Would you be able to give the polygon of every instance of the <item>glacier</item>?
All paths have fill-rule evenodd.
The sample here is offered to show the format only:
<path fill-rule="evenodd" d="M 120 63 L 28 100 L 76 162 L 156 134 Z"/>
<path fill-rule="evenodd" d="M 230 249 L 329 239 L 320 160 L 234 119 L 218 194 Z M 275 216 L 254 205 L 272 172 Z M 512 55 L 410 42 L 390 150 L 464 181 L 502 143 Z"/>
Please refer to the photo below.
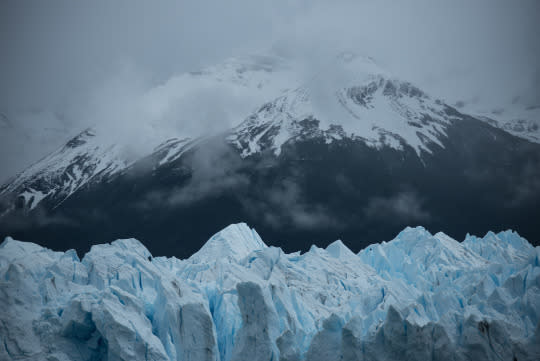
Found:
<path fill-rule="evenodd" d="M 486 234 L 484 238 L 468 235 L 461 243 L 442 233 L 432 234 L 422 227 L 406 228 L 394 240 L 371 245 L 356 254 L 339 240 L 324 248 L 314 246 L 307 252 L 286 254 L 279 248 L 266 245 L 256 231 L 242 223 L 229 226 L 215 235 L 195 254 L 186 260 L 154 256 L 136 239 L 125 239 L 94 246 L 81 260 L 75 251 L 56 252 L 37 245 L 6 238 L 0 249 L 0 360 L 274 360 L 540 360 L 540 250 L 513 231 Z"/>

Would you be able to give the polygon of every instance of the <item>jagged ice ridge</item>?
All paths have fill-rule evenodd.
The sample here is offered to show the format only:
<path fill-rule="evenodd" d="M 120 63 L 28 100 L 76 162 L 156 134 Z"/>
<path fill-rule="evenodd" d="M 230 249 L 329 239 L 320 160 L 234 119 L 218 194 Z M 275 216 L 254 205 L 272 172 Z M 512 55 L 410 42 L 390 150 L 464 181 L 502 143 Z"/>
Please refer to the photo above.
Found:
<path fill-rule="evenodd" d="M 279 248 L 267 246 L 255 231 L 242 223 L 226 228 L 212 237 L 196 254 L 185 260 L 152 256 L 142 244 L 134 239 L 118 240 L 110 244 L 96 245 L 80 260 L 75 251 L 55 252 L 35 244 L 6 239 L 0 247 L 0 360 L 367 360 L 470 360 L 540 360 L 540 247 L 534 247 L 514 232 L 489 233 L 483 238 L 468 235 L 461 244 L 443 233 L 433 235 L 421 227 L 404 229 L 392 242 L 373 244 L 356 255 L 339 240 L 324 249 L 314 246 L 307 252 L 286 254 Z"/>

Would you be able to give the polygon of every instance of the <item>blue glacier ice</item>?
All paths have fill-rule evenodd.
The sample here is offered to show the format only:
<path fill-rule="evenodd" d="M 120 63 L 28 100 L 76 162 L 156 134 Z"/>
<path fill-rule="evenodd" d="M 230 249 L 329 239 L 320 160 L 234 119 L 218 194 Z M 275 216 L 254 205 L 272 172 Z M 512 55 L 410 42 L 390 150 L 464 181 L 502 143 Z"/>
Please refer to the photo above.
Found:
<path fill-rule="evenodd" d="M 0 246 L 0 360 L 221 360 L 433 360 L 540 360 L 540 250 L 514 232 L 489 233 L 482 238 L 468 235 L 461 243 L 442 233 L 433 235 L 421 227 L 404 229 L 393 241 L 374 244 L 355 254 L 340 240 L 323 249 L 314 246 L 307 252 L 286 254 L 279 248 L 267 246 L 255 231 L 244 224 L 234 224 L 214 235 L 196 254 L 185 260 L 151 256 L 147 249 L 136 239 L 126 239 L 95 246 L 80 260 L 75 251 L 55 252 L 32 243 L 19 242 L 8 237 Z"/>

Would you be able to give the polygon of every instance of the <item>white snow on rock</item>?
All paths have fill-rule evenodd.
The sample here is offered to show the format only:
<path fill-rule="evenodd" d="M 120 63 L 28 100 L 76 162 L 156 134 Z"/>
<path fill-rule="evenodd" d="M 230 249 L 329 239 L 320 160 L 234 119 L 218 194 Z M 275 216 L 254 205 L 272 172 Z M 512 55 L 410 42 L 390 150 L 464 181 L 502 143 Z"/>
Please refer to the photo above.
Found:
<path fill-rule="evenodd" d="M 446 136 L 446 128 L 454 118 L 442 101 L 432 98 L 410 83 L 398 79 L 378 66 L 372 59 L 349 53 L 342 53 L 336 60 L 300 86 L 263 105 L 232 132 L 228 140 L 241 149 L 244 157 L 257 153 L 266 148 L 272 149 L 276 155 L 280 154 L 282 146 L 289 141 L 296 139 L 316 136 L 325 138 L 327 143 L 347 137 L 364 141 L 367 145 L 379 148 L 385 146 L 401 150 L 406 145 L 411 146 L 420 156 L 422 152 L 432 153 L 430 147 L 434 144 L 442 147 L 440 139 Z M 307 124 L 317 122 L 311 125 L 311 129 L 306 129 Z"/>
<path fill-rule="evenodd" d="M 534 247 L 514 232 L 489 233 L 483 238 L 468 236 L 461 244 L 441 232 L 433 235 L 421 227 L 404 229 L 394 240 L 371 245 L 356 255 L 339 240 L 324 249 L 313 246 L 308 252 L 287 254 L 279 248 L 266 246 L 257 233 L 245 224 L 234 224 L 214 235 L 196 254 L 185 260 L 152 256 L 139 241 L 130 239 L 95 246 L 80 260 L 74 251 L 55 252 L 32 243 L 19 242 L 8 237 L 0 247 L 0 360 L 384 360 L 514 360 L 538 360 L 540 356 L 540 247 Z"/>
<path fill-rule="evenodd" d="M 23 198 L 25 206 L 32 210 L 44 199 L 48 197 L 56 197 L 57 203 L 62 202 L 88 182 L 112 175 L 125 168 L 129 164 L 118 156 L 119 146 L 114 144 L 104 145 L 92 129 L 88 129 L 69 141 L 62 147 L 28 168 L 21 173 L 10 183 L 0 189 L 0 195 L 7 194 L 13 192 L 17 193 Z"/>

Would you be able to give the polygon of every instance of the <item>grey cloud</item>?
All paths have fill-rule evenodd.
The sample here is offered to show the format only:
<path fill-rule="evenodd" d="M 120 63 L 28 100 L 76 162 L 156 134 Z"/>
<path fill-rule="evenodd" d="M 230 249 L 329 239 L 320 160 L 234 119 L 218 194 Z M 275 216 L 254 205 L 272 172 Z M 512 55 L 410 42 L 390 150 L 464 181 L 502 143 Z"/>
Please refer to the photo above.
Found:
<path fill-rule="evenodd" d="M 386 219 L 390 222 L 416 222 L 425 221 L 430 219 L 430 214 L 423 208 L 421 198 L 413 192 L 401 192 L 388 197 L 372 197 L 363 211 L 364 215 L 367 219 Z"/>
<path fill-rule="evenodd" d="M 62 226 L 70 226 L 75 227 L 79 225 L 78 221 L 64 214 L 52 214 L 42 207 L 39 204 L 33 211 L 31 217 L 10 217 L 1 221 L 6 222 L 3 226 L 11 232 L 15 232 L 27 229 L 33 227 Z M 2 207 L 1 203 L 0 207 Z"/>
<path fill-rule="evenodd" d="M 249 175 L 242 168 L 243 164 L 237 154 L 231 151 L 226 144 L 215 142 L 210 138 L 190 156 L 183 159 L 188 168 L 184 171 L 188 181 L 175 187 L 154 191 L 147 195 L 136 204 L 139 209 L 151 209 L 156 206 L 183 207 L 216 195 L 237 194 L 243 190 L 249 189 L 250 183 Z M 283 180 L 269 188 L 264 189 L 261 194 L 243 194 L 237 198 L 241 203 L 246 212 L 272 227 L 283 227 L 283 225 L 291 225 L 300 229 L 314 230 L 319 229 L 338 228 L 341 223 L 324 205 L 311 202 L 303 195 L 300 186 L 292 178 Z"/>
<path fill-rule="evenodd" d="M 247 186 L 249 182 L 247 176 L 238 172 L 240 162 L 236 155 L 231 155 L 228 145 L 210 140 L 197 150 L 186 162 L 189 168 L 185 170 L 185 175 L 188 177 L 186 183 L 173 188 L 162 189 L 152 192 L 136 203 L 139 209 L 154 208 L 156 205 L 173 207 L 180 206 L 186 206 L 204 198 L 230 191 L 234 191 L 240 187 Z"/>
<path fill-rule="evenodd" d="M 344 49 L 349 49 L 373 57 L 376 61 L 403 78 L 415 82 L 423 88 L 452 102 L 481 96 L 486 103 L 507 103 L 518 93 L 526 93 L 533 85 L 539 91 L 533 75 L 538 71 L 540 62 L 540 45 L 535 40 L 540 31 L 537 15 L 540 10 L 540 4 L 536 1 L 525 1 L 518 4 L 505 1 L 466 1 L 436 2 L 424 0 L 403 2 L 375 1 L 341 1 L 333 2 L 315 1 L 305 13 L 291 20 L 290 26 L 284 26 L 274 46 L 279 50 L 290 55 L 306 59 L 306 64 L 314 64 L 318 61 L 323 62 L 328 55 Z"/>
<path fill-rule="evenodd" d="M 513 184 L 511 199 L 509 199 L 509 205 L 513 207 L 518 207 L 526 205 L 534 205 L 538 200 L 538 196 L 540 193 L 540 162 L 536 159 L 529 159 L 520 171 L 519 173 L 512 173 L 504 175 L 509 181 L 510 184 Z"/>
<path fill-rule="evenodd" d="M 277 228 L 283 227 L 283 225 L 292 225 L 300 229 L 315 230 L 319 229 L 338 228 L 341 222 L 321 204 L 315 204 L 312 202 L 308 202 L 302 194 L 300 188 L 297 183 L 291 180 L 285 179 L 280 183 L 269 189 L 265 190 L 264 194 L 265 200 L 264 202 L 248 198 L 242 199 L 243 204 L 247 211 L 261 218 L 267 225 Z"/>

